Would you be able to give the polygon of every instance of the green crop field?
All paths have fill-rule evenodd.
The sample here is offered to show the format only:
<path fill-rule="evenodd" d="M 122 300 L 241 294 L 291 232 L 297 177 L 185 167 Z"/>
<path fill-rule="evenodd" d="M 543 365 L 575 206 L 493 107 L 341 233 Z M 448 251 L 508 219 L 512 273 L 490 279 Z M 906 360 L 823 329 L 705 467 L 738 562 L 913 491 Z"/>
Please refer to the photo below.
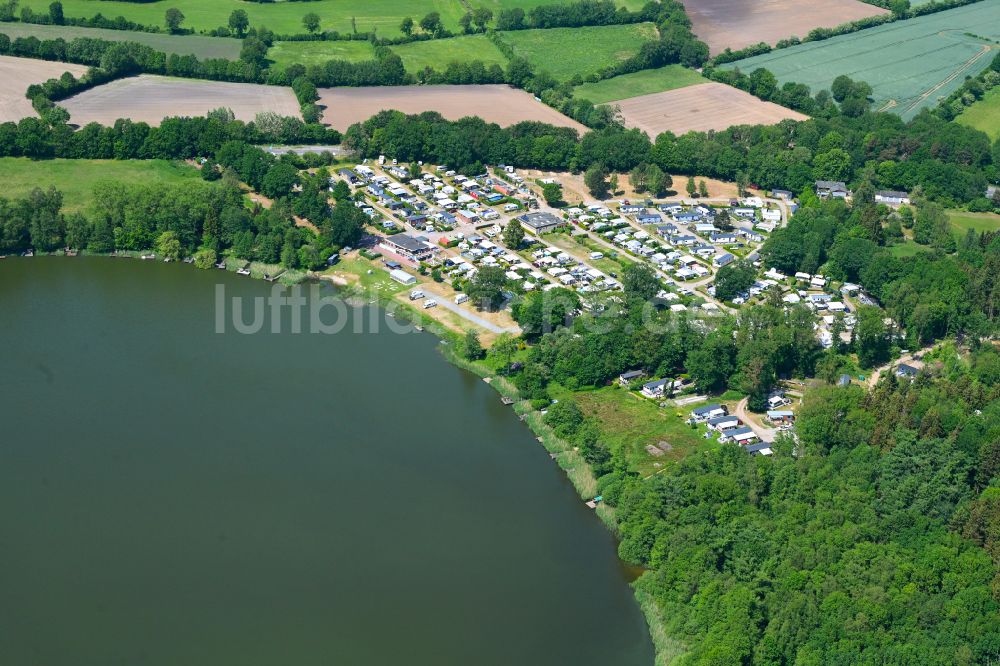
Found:
<path fill-rule="evenodd" d="M 557 79 L 567 80 L 578 74 L 585 77 L 605 67 L 627 59 L 637 53 L 642 43 L 657 37 L 657 30 L 651 22 L 640 24 L 503 32 L 501 37 L 512 46 L 516 55 L 523 57 L 539 70 L 547 71 Z"/>
<path fill-rule="evenodd" d="M 994 40 L 1000 40 L 1000 1 L 986 1 L 916 18 L 900 21 L 821 41 L 807 43 L 724 65 L 748 73 L 762 67 L 771 71 L 781 83 L 791 81 L 806 84 L 815 92 L 829 87 L 834 78 L 842 74 L 868 82 L 874 90 L 875 108 L 894 112 L 909 120 L 922 109 L 933 106 L 960 86 L 966 76 L 975 76 L 988 66 L 1000 47 Z"/>
<path fill-rule="evenodd" d="M 91 17 L 99 12 L 106 17 L 123 16 L 127 19 L 146 25 L 164 26 L 164 15 L 167 8 L 178 8 L 187 17 L 182 26 L 199 31 L 206 31 L 226 25 L 231 12 L 237 8 L 247 11 L 251 26 L 266 27 L 279 34 L 300 34 L 306 32 L 302 25 L 302 17 L 312 11 L 321 17 L 321 29 L 328 31 L 350 32 L 352 16 L 358 31 L 377 30 L 378 35 L 391 36 L 399 35 L 399 25 L 406 15 L 417 21 L 429 12 L 438 11 L 446 26 L 453 30 L 457 29 L 459 19 L 465 11 L 460 0 L 368 0 L 362 4 L 352 0 L 316 0 L 309 2 L 288 2 L 260 3 L 237 0 L 164 0 L 148 3 L 137 3 L 108 0 L 62 0 L 65 15 L 71 17 Z M 28 7 L 37 12 L 47 13 L 51 0 L 21 0 L 19 6 Z"/>
<path fill-rule="evenodd" d="M 277 42 L 268 50 L 267 57 L 274 63 L 274 67 L 281 69 L 293 64 L 300 64 L 306 66 L 323 64 L 332 59 L 346 60 L 354 62 L 373 59 L 373 48 L 369 41 L 337 41 L 295 41 Z"/>
<path fill-rule="evenodd" d="M 996 87 L 986 93 L 983 98 L 966 109 L 956 118 L 956 122 L 984 131 L 994 141 L 1000 138 L 1000 87 Z"/>
<path fill-rule="evenodd" d="M 475 2 L 472 6 L 482 6 L 490 8 L 495 14 L 503 9 L 507 9 L 520 8 L 528 12 L 531 8 L 542 5 L 562 3 L 566 0 L 484 0 L 481 2 Z M 616 4 L 632 11 L 636 11 L 642 8 L 649 0 L 616 0 Z"/>
<path fill-rule="evenodd" d="M 42 40 L 47 40 L 61 38 L 68 41 L 78 38 L 95 38 L 113 41 L 131 41 L 146 45 L 160 51 L 182 55 L 194 55 L 200 58 L 215 58 L 238 59 L 241 48 L 241 40 L 233 38 L 222 38 L 199 35 L 174 35 L 69 26 L 42 25 L 10 22 L 0 24 L 0 32 L 9 36 L 12 40 L 21 37 L 36 37 Z"/>
<path fill-rule="evenodd" d="M 198 170 L 183 163 L 163 160 L 83 160 L 59 159 L 36 161 L 25 158 L 0 158 L 0 180 L 3 184 L 3 190 L 0 196 L 9 197 L 24 196 L 36 187 L 45 189 L 52 185 L 63 193 L 64 211 L 71 212 L 84 209 L 93 201 L 93 188 L 98 182 L 111 181 L 131 183 L 166 183 L 170 184 L 186 182 L 199 186 L 202 182 Z"/>
<path fill-rule="evenodd" d="M 989 213 L 974 213 L 954 210 L 947 213 L 955 236 L 960 239 L 966 235 L 967 231 L 971 229 L 978 233 L 989 231 L 996 231 L 1000 230 L 1000 215 Z"/>
<path fill-rule="evenodd" d="M 670 65 L 661 68 L 636 72 L 619 76 L 593 83 L 587 83 L 574 87 L 574 97 L 582 98 L 598 104 L 666 91 L 706 82 L 707 80 L 694 70 L 678 65 Z"/>
<path fill-rule="evenodd" d="M 469 62 L 481 59 L 486 65 L 497 64 L 505 68 L 508 60 L 485 35 L 471 35 L 445 39 L 414 42 L 390 48 L 402 58 L 406 70 L 414 73 L 428 67 L 442 72 L 449 62 Z"/>

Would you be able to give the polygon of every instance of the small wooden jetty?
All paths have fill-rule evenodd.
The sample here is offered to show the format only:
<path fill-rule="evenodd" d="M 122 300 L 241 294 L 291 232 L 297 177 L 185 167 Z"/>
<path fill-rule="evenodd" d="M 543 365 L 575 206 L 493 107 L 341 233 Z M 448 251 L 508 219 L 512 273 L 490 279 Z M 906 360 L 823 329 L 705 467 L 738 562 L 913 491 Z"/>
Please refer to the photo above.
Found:
<path fill-rule="evenodd" d="M 264 279 L 268 282 L 275 282 L 279 278 L 287 271 L 282 270 L 272 276 L 265 273 Z"/>
<path fill-rule="evenodd" d="M 597 505 L 603 500 L 603 496 L 598 495 L 591 500 L 585 503 L 587 507 L 592 509 L 596 509 Z"/>
<path fill-rule="evenodd" d="M 241 268 L 237 270 L 237 274 L 247 276 L 251 275 L 250 267 L 250 263 L 248 262 Z"/>
<path fill-rule="evenodd" d="M 502 404 L 507 405 L 512 405 L 514 402 L 514 400 L 504 395 L 501 399 Z"/>
<path fill-rule="evenodd" d="M 224 260 L 223 260 L 219 262 L 214 266 L 218 269 L 224 269 L 226 268 L 226 264 Z"/>

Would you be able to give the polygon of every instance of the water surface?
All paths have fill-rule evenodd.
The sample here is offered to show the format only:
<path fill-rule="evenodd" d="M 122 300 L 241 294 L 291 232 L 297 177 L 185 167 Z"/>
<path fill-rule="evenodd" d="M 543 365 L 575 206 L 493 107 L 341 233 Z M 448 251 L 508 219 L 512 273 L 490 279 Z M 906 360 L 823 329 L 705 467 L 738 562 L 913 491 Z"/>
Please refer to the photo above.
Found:
<path fill-rule="evenodd" d="M 200 272 L 188 266 L 103 258 L 37 258 L 0 260 L 0 663 L 51 666 L 502 665 L 649 665 L 653 650 L 608 532 L 586 508 L 530 432 L 482 381 L 445 363 L 431 334 L 215 334 L 215 284 L 223 282 L 229 295 L 263 296 L 271 285 L 218 271 Z"/>

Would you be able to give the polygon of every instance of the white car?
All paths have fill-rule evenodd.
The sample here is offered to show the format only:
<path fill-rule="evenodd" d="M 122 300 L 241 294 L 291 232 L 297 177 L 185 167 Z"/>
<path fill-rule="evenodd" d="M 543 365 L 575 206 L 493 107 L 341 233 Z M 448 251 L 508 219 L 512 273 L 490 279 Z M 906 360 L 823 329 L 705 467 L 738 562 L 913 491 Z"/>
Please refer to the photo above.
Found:
<path fill-rule="evenodd" d="M 428 309 L 437 306 L 437 302 L 435 300 L 429 299 L 428 300 L 424 302 L 423 307 L 424 309 Z"/>
<path fill-rule="evenodd" d="M 469 296 L 463 293 L 462 294 L 458 294 L 455 298 L 455 303 L 457 304 L 461 304 L 469 300 Z"/>

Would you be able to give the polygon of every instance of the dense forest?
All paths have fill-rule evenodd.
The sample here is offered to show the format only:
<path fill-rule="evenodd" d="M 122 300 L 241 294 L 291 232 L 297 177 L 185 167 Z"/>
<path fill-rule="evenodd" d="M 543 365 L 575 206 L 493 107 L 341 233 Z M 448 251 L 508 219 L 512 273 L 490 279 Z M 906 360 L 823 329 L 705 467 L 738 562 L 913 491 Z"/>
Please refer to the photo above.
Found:
<path fill-rule="evenodd" d="M 625 277 L 626 301 L 599 314 L 585 314 L 569 323 L 564 308 L 533 308 L 528 300 L 516 313 L 534 343 L 512 377 L 522 394 L 548 409 L 545 421 L 584 456 L 598 477 L 597 491 L 615 511 L 622 559 L 649 569 L 638 585 L 658 604 L 668 636 L 690 650 L 678 663 L 687 665 L 880 664 L 983 664 L 1000 651 L 1000 543 L 1000 496 L 995 488 L 1000 467 L 1000 354 L 994 346 L 966 335 L 971 351 L 960 353 L 951 342 L 925 357 L 927 370 L 911 383 L 888 373 L 870 393 L 860 386 L 833 386 L 841 351 L 819 349 L 812 328 L 812 313 L 774 301 L 741 309 L 738 317 L 703 320 L 646 307 L 655 289 L 652 276 L 637 268 Z M 550 405 L 548 389 L 554 383 L 580 392 L 609 383 L 619 372 L 638 367 L 657 377 L 690 376 L 700 391 L 718 392 L 730 387 L 750 396 L 751 405 L 760 409 L 776 377 L 826 376 L 830 383 L 808 391 L 797 416 L 797 441 L 781 436 L 771 457 L 751 457 L 738 446 L 704 447 L 663 472 L 642 480 L 630 469 L 627 451 L 605 442 L 601 423 L 584 414 L 571 397 Z M 860 332 L 852 345 L 861 356 L 872 342 Z M 1000 246 L 994 239 L 989 251 L 995 258 Z"/>
<path fill-rule="evenodd" d="M 986 664 L 1000 652 L 997 562 L 1000 506 L 996 487 L 1000 441 L 1000 355 L 988 346 L 976 349 L 967 360 L 958 360 L 952 347 L 930 374 L 911 383 L 888 377 L 868 395 L 858 387 L 830 387 L 809 393 L 796 425 L 800 440 L 794 457 L 790 441 L 777 445 L 776 456 L 750 457 L 736 447 L 701 451 L 645 482 L 618 471 L 601 478 L 603 496 L 617 506 L 623 558 L 653 570 L 640 583 L 661 606 L 669 634 L 692 647 L 682 664 Z"/>

